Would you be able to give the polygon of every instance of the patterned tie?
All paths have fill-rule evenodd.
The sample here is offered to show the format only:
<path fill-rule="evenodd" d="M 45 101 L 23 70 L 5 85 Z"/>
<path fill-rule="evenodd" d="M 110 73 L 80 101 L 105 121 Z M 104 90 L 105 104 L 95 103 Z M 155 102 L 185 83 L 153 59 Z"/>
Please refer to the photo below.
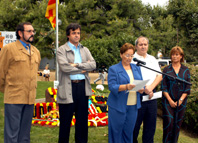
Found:
<path fill-rule="evenodd" d="M 28 45 L 27 44 L 26 48 L 29 54 L 30 54 L 30 49 Z"/>

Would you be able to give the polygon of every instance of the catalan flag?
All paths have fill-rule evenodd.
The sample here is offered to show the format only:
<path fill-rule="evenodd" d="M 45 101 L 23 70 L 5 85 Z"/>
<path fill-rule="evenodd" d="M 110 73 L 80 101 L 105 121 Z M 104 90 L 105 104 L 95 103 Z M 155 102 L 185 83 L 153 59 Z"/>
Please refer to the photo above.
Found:
<path fill-rule="evenodd" d="M 46 16 L 47 20 L 48 18 L 54 30 L 56 26 L 56 1 L 57 1 L 59 5 L 59 0 L 49 0 L 48 3 L 48 5 L 46 11 L 45 18 Z"/>

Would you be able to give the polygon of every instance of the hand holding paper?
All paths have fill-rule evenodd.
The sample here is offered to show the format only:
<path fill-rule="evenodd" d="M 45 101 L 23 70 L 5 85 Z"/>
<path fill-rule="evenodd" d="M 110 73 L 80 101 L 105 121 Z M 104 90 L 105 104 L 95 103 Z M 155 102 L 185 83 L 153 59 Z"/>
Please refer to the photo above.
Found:
<path fill-rule="evenodd" d="M 149 80 L 135 80 L 134 79 L 133 84 L 136 86 L 132 89 L 128 91 L 137 91 L 143 88 Z"/>
<path fill-rule="evenodd" d="M 128 90 L 132 90 L 135 86 L 134 84 L 127 84 L 127 88 Z"/>
<path fill-rule="evenodd" d="M 161 91 L 154 93 L 153 97 L 150 99 L 149 100 L 149 95 L 147 95 L 143 96 L 143 97 L 142 101 L 145 102 L 143 101 L 147 101 L 155 99 L 162 98 L 162 91 Z"/>
<path fill-rule="evenodd" d="M 127 105 L 135 105 L 137 103 L 137 99 L 136 92 L 137 91 L 141 90 L 146 84 L 149 80 L 134 80 L 132 84 L 127 84 L 132 86 L 135 88 L 128 88 L 129 90 L 128 89 L 129 95 L 128 96 Z"/>

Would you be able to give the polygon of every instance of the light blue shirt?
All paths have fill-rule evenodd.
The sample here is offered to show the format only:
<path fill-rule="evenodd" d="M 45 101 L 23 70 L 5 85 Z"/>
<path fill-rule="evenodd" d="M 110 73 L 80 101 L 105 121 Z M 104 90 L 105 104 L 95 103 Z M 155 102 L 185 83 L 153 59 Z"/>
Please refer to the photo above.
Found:
<path fill-rule="evenodd" d="M 71 48 L 74 53 L 74 63 L 82 63 L 82 60 L 80 52 L 80 46 L 78 45 L 76 49 L 76 46 L 75 46 L 71 43 L 68 41 L 68 46 Z M 80 80 L 85 79 L 85 75 L 83 74 L 76 74 L 74 75 L 70 75 L 70 79 L 73 80 Z"/>
<path fill-rule="evenodd" d="M 20 40 L 19 40 L 25 48 L 27 50 L 28 50 L 26 46 L 30 47 L 30 44 L 26 44 L 26 43 Z"/>

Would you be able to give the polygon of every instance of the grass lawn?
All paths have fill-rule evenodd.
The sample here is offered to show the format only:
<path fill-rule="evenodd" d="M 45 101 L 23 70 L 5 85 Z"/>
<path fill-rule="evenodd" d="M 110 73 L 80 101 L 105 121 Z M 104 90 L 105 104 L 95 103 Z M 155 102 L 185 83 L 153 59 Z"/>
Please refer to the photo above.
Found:
<path fill-rule="evenodd" d="M 46 127 L 32 126 L 31 133 L 31 143 L 57 143 L 58 141 L 58 135 L 59 129 L 58 127 L 50 128 Z M 108 143 L 108 136 L 103 136 L 106 134 L 108 134 L 108 126 L 104 126 L 106 127 L 89 127 L 89 139 L 88 143 Z M 42 81 L 38 82 L 37 97 L 38 98 L 45 98 L 45 90 L 49 87 L 53 87 L 53 82 L 49 82 Z M 4 128 L 3 130 L 4 122 L 4 117 L 3 119 L 4 113 L 3 95 L 4 94 L 0 93 L 0 143 L 3 143 L 3 134 Z M 198 142 L 198 138 L 194 138 L 190 136 L 187 132 L 185 132 L 182 130 L 180 134 L 179 140 L 178 143 L 196 143 Z M 162 125 L 162 120 L 163 119 L 159 118 L 157 120 L 157 126 L 155 134 L 155 143 L 162 143 L 162 136 L 163 132 Z M 70 139 L 70 143 L 74 143 L 74 136 L 75 128 L 73 127 L 71 128 Z M 107 90 L 107 86 L 105 86 L 105 90 L 101 93 L 103 94 L 106 95 L 110 91 Z M 139 143 L 141 143 L 141 139 L 142 133 L 141 135 L 142 130 L 141 129 L 140 134 L 138 139 L 139 141 Z M 96 85 L 92 85 L 93 89 L 95 89 Z M 100 93 L 98 93 L 98 94 L 102 94 Z"/>

